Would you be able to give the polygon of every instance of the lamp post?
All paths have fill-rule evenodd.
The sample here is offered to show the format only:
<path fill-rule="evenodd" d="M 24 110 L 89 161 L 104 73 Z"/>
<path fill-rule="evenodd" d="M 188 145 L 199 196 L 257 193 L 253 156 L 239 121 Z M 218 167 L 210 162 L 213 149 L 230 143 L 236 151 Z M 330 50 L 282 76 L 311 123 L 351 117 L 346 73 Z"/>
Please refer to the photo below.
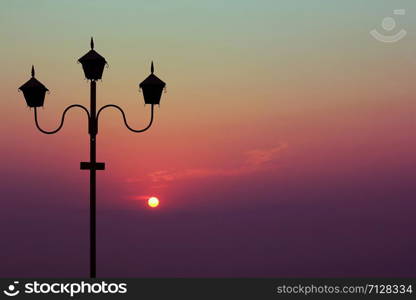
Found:
<path fill-rule="evenodd" d="M 67 107 L 62 114 L 61 121 L 57 129 L 50 131 L 45 130 L 41 128 L 38 121 L 37 108 L 42 107 L 44 103 L 45 95 L 48 90 L 42 83 L 35 78 L 35 70 L 33 66 L 31 72 L 32 77 L 24 84 L 19 88 L 23 93 L 27 104 L 30 108 L 34 108 L 34 117 L 36 126 L 43 134 L 52 134 L 56 133 L 63 127 L 65 116 L 68 110 L 76 107 L 85 111 L 88 116 L 88 130 L 90 137 L 90 162 L 80 162 L 80 170 L 90 170 L 90 278 L 96 278 L 96 170 L 105 170 L 105 163 L 96 161 L 96 138 L 98 131 L 98 121 L 100 113 L 107 108 L 115 108 L 121 112 L 125 126 L 131 131 L 138 133 L 146 131 L 151 127 L 154 117 L 154 105 L 159 104 L 162 92 L 166 84 L 154 74 L 154 70 L 153 61 L 151 64 L 151 73 L 139 86 L 142 90 L 145 104 L 151 104 L 151 111 L 150 122 L 145 128 L 137 130 L 132 128 L 128 125 L 124 111 L 119 106 L 112 104 L 106 105 L 100 108 L 97 113 L 96 104 L 96 81 L 102 78 L 104 67 L 107 63 L 104 57 L 103 57 L 94 50 L 94 43 L 91 37 L 91 50 L 78 60 L 82 65 L 85 76 L 90 82 L 90 110 L 79 104 L 74 104 Z"/>

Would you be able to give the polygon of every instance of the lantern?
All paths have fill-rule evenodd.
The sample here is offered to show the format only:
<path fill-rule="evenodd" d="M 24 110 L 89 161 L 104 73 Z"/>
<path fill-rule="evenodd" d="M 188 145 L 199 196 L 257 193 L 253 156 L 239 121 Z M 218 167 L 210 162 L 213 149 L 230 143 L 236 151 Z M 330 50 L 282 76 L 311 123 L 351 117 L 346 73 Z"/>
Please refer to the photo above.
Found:
<path fill-rule="evenodd" d="M 93 38 L 91 38 L 91 50 L 83 56 L 78 60 L 82 65 L 85 76 L 88 80 L 97 80 L 102 78 L 104 67 L 107 63 L 104 57 L 102 56 L 94 50 L 94 45 Z"/>
<path fill-rule="evenodd" d="M 151 73 L 144 81 L 139 84 L 139 87 L 142 89 L 144 98 L 145 104 L 159 104 L 162 92 L 166 85 L 166 84 L 155 75 L 153 74 L 154 72 L 154 66 L 152 61 L 151 66 Z"/>
<path fill-rule="evenodd" d="M 44 103 L 45 95 L 48 90 L 42 83 L 35 78 L 35 70 L 33 65 L 32 68 L 31 73 L 32 77 L 18 89 L 23 92 L 27 105 L 30 107 L 42 107 Z"/>

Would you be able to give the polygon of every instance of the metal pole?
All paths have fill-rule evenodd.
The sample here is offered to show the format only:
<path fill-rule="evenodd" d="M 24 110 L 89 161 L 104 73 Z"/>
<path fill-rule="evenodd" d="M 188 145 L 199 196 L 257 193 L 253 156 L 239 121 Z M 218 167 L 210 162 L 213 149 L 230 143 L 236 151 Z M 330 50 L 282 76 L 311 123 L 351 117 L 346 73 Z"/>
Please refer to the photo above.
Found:
<path fill-rule="evenodd" d="M 93 80 L 91 80 L 90 87 L 90 142 L 90 277 L 95 279 L 96 275 L 96 137 L 97 131 L 96 108 L 96 82 Z"/>

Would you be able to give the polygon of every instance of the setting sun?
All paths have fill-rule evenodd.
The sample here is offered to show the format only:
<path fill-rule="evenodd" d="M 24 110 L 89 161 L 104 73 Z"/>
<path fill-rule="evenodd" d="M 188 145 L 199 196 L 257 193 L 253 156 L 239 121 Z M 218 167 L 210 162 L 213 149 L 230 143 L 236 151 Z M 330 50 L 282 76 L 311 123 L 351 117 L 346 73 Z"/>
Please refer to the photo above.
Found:
<path fill-rule="evenodd" d="M 159 207 L 159 199 L 156 197 L 150 197 L 148 200 L 148 205 L 153 208 L 157 207 L 158 205 Z"/>

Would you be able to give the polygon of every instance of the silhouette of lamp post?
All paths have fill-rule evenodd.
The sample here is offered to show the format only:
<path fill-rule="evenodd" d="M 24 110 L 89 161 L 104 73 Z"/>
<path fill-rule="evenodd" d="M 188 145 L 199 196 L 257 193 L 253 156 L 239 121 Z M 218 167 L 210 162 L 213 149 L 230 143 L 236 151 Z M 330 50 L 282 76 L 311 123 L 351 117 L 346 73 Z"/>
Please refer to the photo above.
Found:
<path fill-rule="evenodd" d="M 143 93 L 145 104 L 151 104 L 150 121 L 146 127 L 138 130 L 134 129 L 129 126 L 124 112 L 119 106 L 112 104 L 105 105 L 96 112 L 96 81 L 102 78 L 104 67 L 107 63 L 104 57 L 103 57 L 94 50 L 94 43 L 91 37 L 91 50 L 78 60 L 82 65 L 86 79 L 90 81 L 90 110 L 79 104 L 74 104 L 67 107 L 63 112 L 59 126 L 54 130 L 48 131 L 41 128 L 38 121 L 37 108 L 42 107 L 44 103 L 45 95 L 48 90 L 42 83 L 35 78 L 35 70 L 33 66 L 31 72 L 32 77 L 18 89 L 22 91 L 27 104 L 30 108 L 34 108 L 34 117 L 36 126 L 43 134 L 53 134 L 58 132 L 63 126 L 66 113 L 72 108 L 76 107 L 85 111 L 88 116 L 88 130 L 90 137 L 90 162 L 80 162 L 81 170 L 90 170 L 90 278 L 96 278 L 96 170 L 105 170 L 105 163 L 96 161 L 96 136 L 98 132 L 98 121 L 100 113 L 107 108 L 115 108 L 121 112 L 125 126 L 131 131 L 138 133 L 144 132 L 150 128 L 153 122 L 154 112 L 154 105 L 159 105 L 162 92 L 166 84 L 156 76 L 154 74 L 154 70 L 153 61 L 151 64 L 151 73 L 139 86 Z"/>

